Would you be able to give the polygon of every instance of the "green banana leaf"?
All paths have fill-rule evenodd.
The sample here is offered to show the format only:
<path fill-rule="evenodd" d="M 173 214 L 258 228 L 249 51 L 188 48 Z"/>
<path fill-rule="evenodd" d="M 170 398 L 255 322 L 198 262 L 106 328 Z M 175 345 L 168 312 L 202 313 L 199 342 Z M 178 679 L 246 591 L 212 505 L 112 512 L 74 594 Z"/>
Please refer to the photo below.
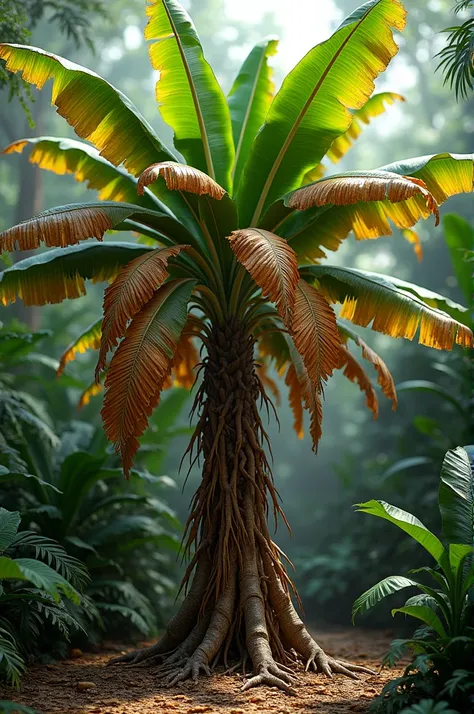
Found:
<path fill-rule="evenodd" d="M 204 57 L 202 47 L 195 28 L 189 15 L 176 0 L 151 0 L 146 9 L 149 21 L 145 30 L 145 39 L 156 40 L 148 49 L 153 68 L 161 73 L 156 86 L 156 96 L 162 118 L 174 129 L 174 143 L 177 150 L 185 157 L 188 164 L 204 171 L 230 193 L 232 184 L 231 173 L 234 157 L 234 150 L 229 110 L 223 93 L 210 66 Z M 150 159 L 149 164 L 155 163 Z"/>
<path fill-rule="evenodd" d="M 159 210 L 165 212 L 169 210 L 166 205 L 162 202 L 147 189 L 142 197 L 137 194 L 137 179 L 119 167 L 115 166 L 108 161 L 93 147 L 86 143 L 71 139 L 43 136 L 38 137 L 19 139 L 4 149 L 4 154 L 21 153 L 25 147 L 32 147 L 28 160 L 43 169 L 48 170 L 60 175 L 73 174 L 76 181 L 86 182 L 87 188 L 99 190 L 98 196 L 100 200 L 133 203 L 151 209 Z"/>
<path fill-rule="evenodd" d="M 90 242 L 37 254 L 18 262 L 0 274 L 0 301 L 4 304 L 15 302 L 17 297 L 21 298 L 26 305 L 38 305 L 60 302 L 66 298 L 79 297 L 86 293 L 84 280 L 89 279 L 95 282 L 109 280 L 117 275 L 121 268 L 133 259 L 152 249 L 148 246 L 122 242 L 108 242 L 100 243 Z"/>
<path fill-rule="evenodd" d="M 409 535 L 427 550 L 436 561 L 440 561 L 445 550 L 440 540 L 430 531 L 425 527 L 423 523 L 410 513 L 398 508 L 383 501 L 376 500 L 372 500 L 367 502 L 356 504 L 357 511 L 370 514 L 387 520 L 395 525 Z"/>
<path fill-rule="evenodd" d="M 274 87 L 271 68 L 268 63 L 268 58 L 276 54 L 278 42 L 276 38 L 270 37 L 263 40 L 252 49 L 243 64 L 234 82 L 227 99 L 231 117 L 234 144 L 236 153 L 233 172 L 234 180 L 234 192 L 238 186 L 243 169 L 251 150 L 252 144 L 259 130 L 264 122 L 273 97 Z"/>
<path fill-rule="evenodd" d="M 448 247 L 459 286 L 463 292 L 467 304 L 472 306 L 473 294 L 473 289 L 472 266 L 466 259 L 467 255 L 474 250 L 474 229 L 467 220 L 455 214 L 448 214 L 443 217 L 442 222 L 446 243 Z"/>
<path fill-rule="evenodd" d="M 461 446 L 447 452 L 443 461 L 439 493 L 439 505 L 442 521 L 443 534 L 448 543 L 474 545 L 474 476 L 468 454 Z"/>
<path fill-rule="evenodd" d="M 405 22 L 405 11 L 400 3 L 389 0 L 370 0 L 349 16 L 331 38 L 313 48 L 286 77 L 269 110 L 265 124 L 256 138 L 244 170 L 238 193 L 239 210 L 243 225 L 255 225 L 271 203 L 287 192 L 299 186 L 305 174 L 320 162 L 336 138 L 346 132 L 352 121 L 351 109 L 356 110 L 362 107 L 372 94 L 374 87 L 373 81 L 386 66 L 397 50 L 392 34 L 392 29 L 403 29 Z"/>
<path fill-rule="evenodd" d="M 405 614 L 420 620 L 437 633 L 441 637 L 446 637 L 447 635 L 446 631 L 439 617 L 431 607 L 420 605 L 414 605 L 393 609 L 392 612 L 392 617 L 397 613 Z"/>
<path fill-rule="evenodd" d="M 384 598 L 407 587 L 417 587 L 420 585 L 415 581 L 402 576 L 389 576 L 370 588 L 357 598 L 352 607 L 352 621 L 354 621 L 357 614 L 368 611 Z"/>

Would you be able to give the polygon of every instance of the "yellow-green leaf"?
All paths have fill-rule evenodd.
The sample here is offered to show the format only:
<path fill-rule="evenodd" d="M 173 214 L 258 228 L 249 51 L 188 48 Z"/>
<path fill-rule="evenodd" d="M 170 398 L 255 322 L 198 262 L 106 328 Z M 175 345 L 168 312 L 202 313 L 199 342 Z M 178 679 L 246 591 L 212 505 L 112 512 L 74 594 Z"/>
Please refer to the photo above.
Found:
<path fill-rule="evenodd" d="M 274 94 L 275 89 L 272 70 L 268 63 L 268 58 L 276 54 L 278 42 L 276 38 L 270 37 L 263 40 L 252 49 L 243 64 L 232 86 L 227 99 L 231 117 L 234 143 L 236 152 L 233 172 L 235 189 L 238 185 L 243 168 L 251 151 L 252 144 L 265 119 Z"/>
<path fill-rule="evenodd" d="M 68 347 L 61 356 L 59 366 L 56 373 L 58 377 L 63 373 L 67 363 L 75 359 L 77 354 L 83 354 L 90 349 L 98 349 L 101 341 L 101 331 L 102 319 L 99 319 L 87 327 Z"/>
<path fill-rule="evenodd" d="M 0 273 L 0 302 L 4 305 L 15 302 L 18 297 L 22 299 L 25 305 L 41 305 L 60 302 L 66 299 L 78 298 L 86 294 L 85 280 L 89 279 L 95 282 L 111 280 L 119 273 L 122 267 L 138 256 L 151 250 L 148 246 L 122 242 L 105 242 L 103 243 L 87 243 L 54 250 L 35 255 L 20 261 Z"/>
<path fill-rule="evenodd" d="M 77 182 L 85 182 L 88 189 L 97 189 L 99 200 L 135 203 L 153 209 L 166 210 L 165 205 L 149 192 L 142 197 L 137 196 L 137 180 L 121 168 L 116 167 L 104 158 L 100 154 L 95 148 L 86 143 L 70 139 L 50 137 L 35 137 L 21 139 L 12 143 L 4 149 L 3 154 L 21 153 L 27 145 L 32 147 L 29 157 L 29 161 L 43 169 L 54 172 L 59 175 L 73 174 Z"/>
<path fill-rule="evenodd" d="M 386 105 L 390 106 L 396 101 L 405 101 L 401 95 L 391 92 L 382 92 L 373 95 L 360 109 L 353 112 L 353 117 L 352 122 L 347 131 L 336 139 L 331 146 L 326 155 L 327 158 L 334 163 L 339 162 L 351 148 L 361 134 L 363 129 L 362 124 L 368 125 L 372 119 L 382 114 L 386 111 Z M 319 163 L 316 167 L 307 173 L 303 178 L 302 185 L 310 183 L 319 179 L 324 175 L 326 168 L 323 163 Z"/>
<path fill-rule="evenodd" d="M 287 76 L 271 105 L 265 124 L 257 136 L 250 156 L 245 167 L 238 193 L 239 208 L 243 225 L 256 225 L 270 204 L 289 191 L 300 185 L 304 175 L 320 162 L 336 138 L 346 132 L 352 121 L 351 109 L 360 109 L 368 100 L 374 89 L 374 80 L 386 67 L 398 50 L 393 38 L 392 29 L 403 30 L 406 12 L 399 0 L 370 0 L 349 16 L 331 38 L 313 48 Z"/>
<path fill-rule="evenodd" d="M 308 279 L 317 279 L 319 288 L 326 296 L 329 301 L 343 303 L 340 316 L 364 327 L 371 325 L 373 330 L 395 337 L 402 337 L 412 340 L 419 330 L 418 342 L 421 344 L 438 349 L 450 350 L 455 343 L 465 347 L 472 346 L 472 333 L 466 326 L 456 321 L 444 312 L 428 305 L 414 294 L 396 287 L 395 281 L 391 277 L 354 269 L 331 266 L 308 266 L 301 270 Z"/>
<path fill-rule="evenodd" d="M 174 129 L 174 144 L 190 165 L 202 170 L 230 192 L 232 183 L 231 174 L 234 156 L 230 116 L 226 100 L 211 68 L 205 59 L 198 35 L 190 17 L 181 5 L 175 0 L 148 0 L 146 12 L 149 19 L 145 32 L 146 39 L 155 41 L 149 47 L 150 58 L 154 69 L 161 73 L 156 85 L 156 97 L 162 117 Z"/>

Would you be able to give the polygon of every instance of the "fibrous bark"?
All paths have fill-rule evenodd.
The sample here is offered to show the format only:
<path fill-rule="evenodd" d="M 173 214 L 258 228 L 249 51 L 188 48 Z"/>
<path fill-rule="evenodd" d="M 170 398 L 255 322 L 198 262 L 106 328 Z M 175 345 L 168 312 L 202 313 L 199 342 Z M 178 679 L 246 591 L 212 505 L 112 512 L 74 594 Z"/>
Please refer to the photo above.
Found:
<path fill-rule="evenodd" d="M 200 674 L 208 674 L 221 662 L 227 670 L 232 659 L 238 662 L 245 674 L 246 663 L 250 660 L 252 673 L 243 686 L 243 690 L 262 684 L 276 686 L 289 693 L 294 693 L 295 665 L 300 658 L 310 667 L 329 676 L 335 671 L 357 679 L 356 672 L 371 672 L 367 669 L 329 658 L 307 632 L 292 603 L 290 591 L 297 597 L 282 560 L 283 555 L 270 536 L 267 523 L 270 500 L 275 519 L 283 515 L 274 486 L 264 447 L 267 438 L 259 415 L 259 404 L 269 405 L 254 362 L 254 340 L 246 334 L 233 317 L 226 324 L 214 328 L 207 342 L 207 354 L 202 363 L 203 378 L 192 410 L 200 416 L 188 450 L 193 460 L 203 456 L 202 481 L 194 496 L 186 528 L 186 551 L 191 557 L 182 586 L 188 591 L 180 610 L 170 622 L 164 635 L 156 645 L 127 654 L 112 661 L 133 664 L 157 663 L 159 675 L 165 685 L 172 685 L 189 677 L 197 679 Z"/>

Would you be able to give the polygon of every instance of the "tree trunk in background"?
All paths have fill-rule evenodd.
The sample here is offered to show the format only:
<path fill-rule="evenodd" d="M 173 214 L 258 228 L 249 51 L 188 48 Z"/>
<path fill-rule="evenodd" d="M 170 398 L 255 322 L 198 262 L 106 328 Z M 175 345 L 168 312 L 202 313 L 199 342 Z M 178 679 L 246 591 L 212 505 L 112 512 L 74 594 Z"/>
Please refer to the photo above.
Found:
<path fill-rule="evenodd" d="M 42 170 L 36 165 L 29 162 L 29 151 L 25 150 L 18 159 L 19 183 L 17 202 L 14 214 L 14 225 L 35 215 L 41 211 L 43 206 L 42 177 Z M 35 92 L 35 101 L 32 107 L 32 115 L 35 125 L 33 129 L 29 126 L 26 115 L 23 120 L 23 127 L 18 133 L 18 139 L 28 136 L 40 136 L 43 132 L 43 122 L 45 103 L 44 92 Z M 37 307 L 25 307 L 19 299 L 12 307 L 12 312 L 17 319 L 25 323 L 34 331 L 38 330 L 40 326 L 41 310 Z M 22 260 L 34 254 L 36 251 L 14 251 L 14 263 Z"/>

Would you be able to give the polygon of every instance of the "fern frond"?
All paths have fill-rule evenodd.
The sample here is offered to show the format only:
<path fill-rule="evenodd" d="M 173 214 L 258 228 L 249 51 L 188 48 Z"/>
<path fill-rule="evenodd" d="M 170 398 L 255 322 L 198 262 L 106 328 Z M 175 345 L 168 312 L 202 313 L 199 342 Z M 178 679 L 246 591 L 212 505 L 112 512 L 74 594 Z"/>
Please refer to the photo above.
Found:
<path fill-rule="evenodd" d="M 79 560 L 69 555 L 66 551 L 60 544 L 53 540 L 37 534 L 32 531 L 24 531 L 17 534 L 11 545 L 12 549 L 14 547 L 22 549 L 34 548 L 36 558 L 44 560 L 49 566 L 54 568 L 58 572 L 75 587 L 83 590 L 89 582 L 90 578 L 86 566 Z"/>
<path fill-rule="evenodd" d="M 26 665 L 24 660 L 19 651 L 15 641 L 11 634 L 5 628 L 0 628 L 0 673 L 4 674 L 8 682 L 14 687 L 18 687 L 20 683 L 20 677 L 26 669 Z"/>

